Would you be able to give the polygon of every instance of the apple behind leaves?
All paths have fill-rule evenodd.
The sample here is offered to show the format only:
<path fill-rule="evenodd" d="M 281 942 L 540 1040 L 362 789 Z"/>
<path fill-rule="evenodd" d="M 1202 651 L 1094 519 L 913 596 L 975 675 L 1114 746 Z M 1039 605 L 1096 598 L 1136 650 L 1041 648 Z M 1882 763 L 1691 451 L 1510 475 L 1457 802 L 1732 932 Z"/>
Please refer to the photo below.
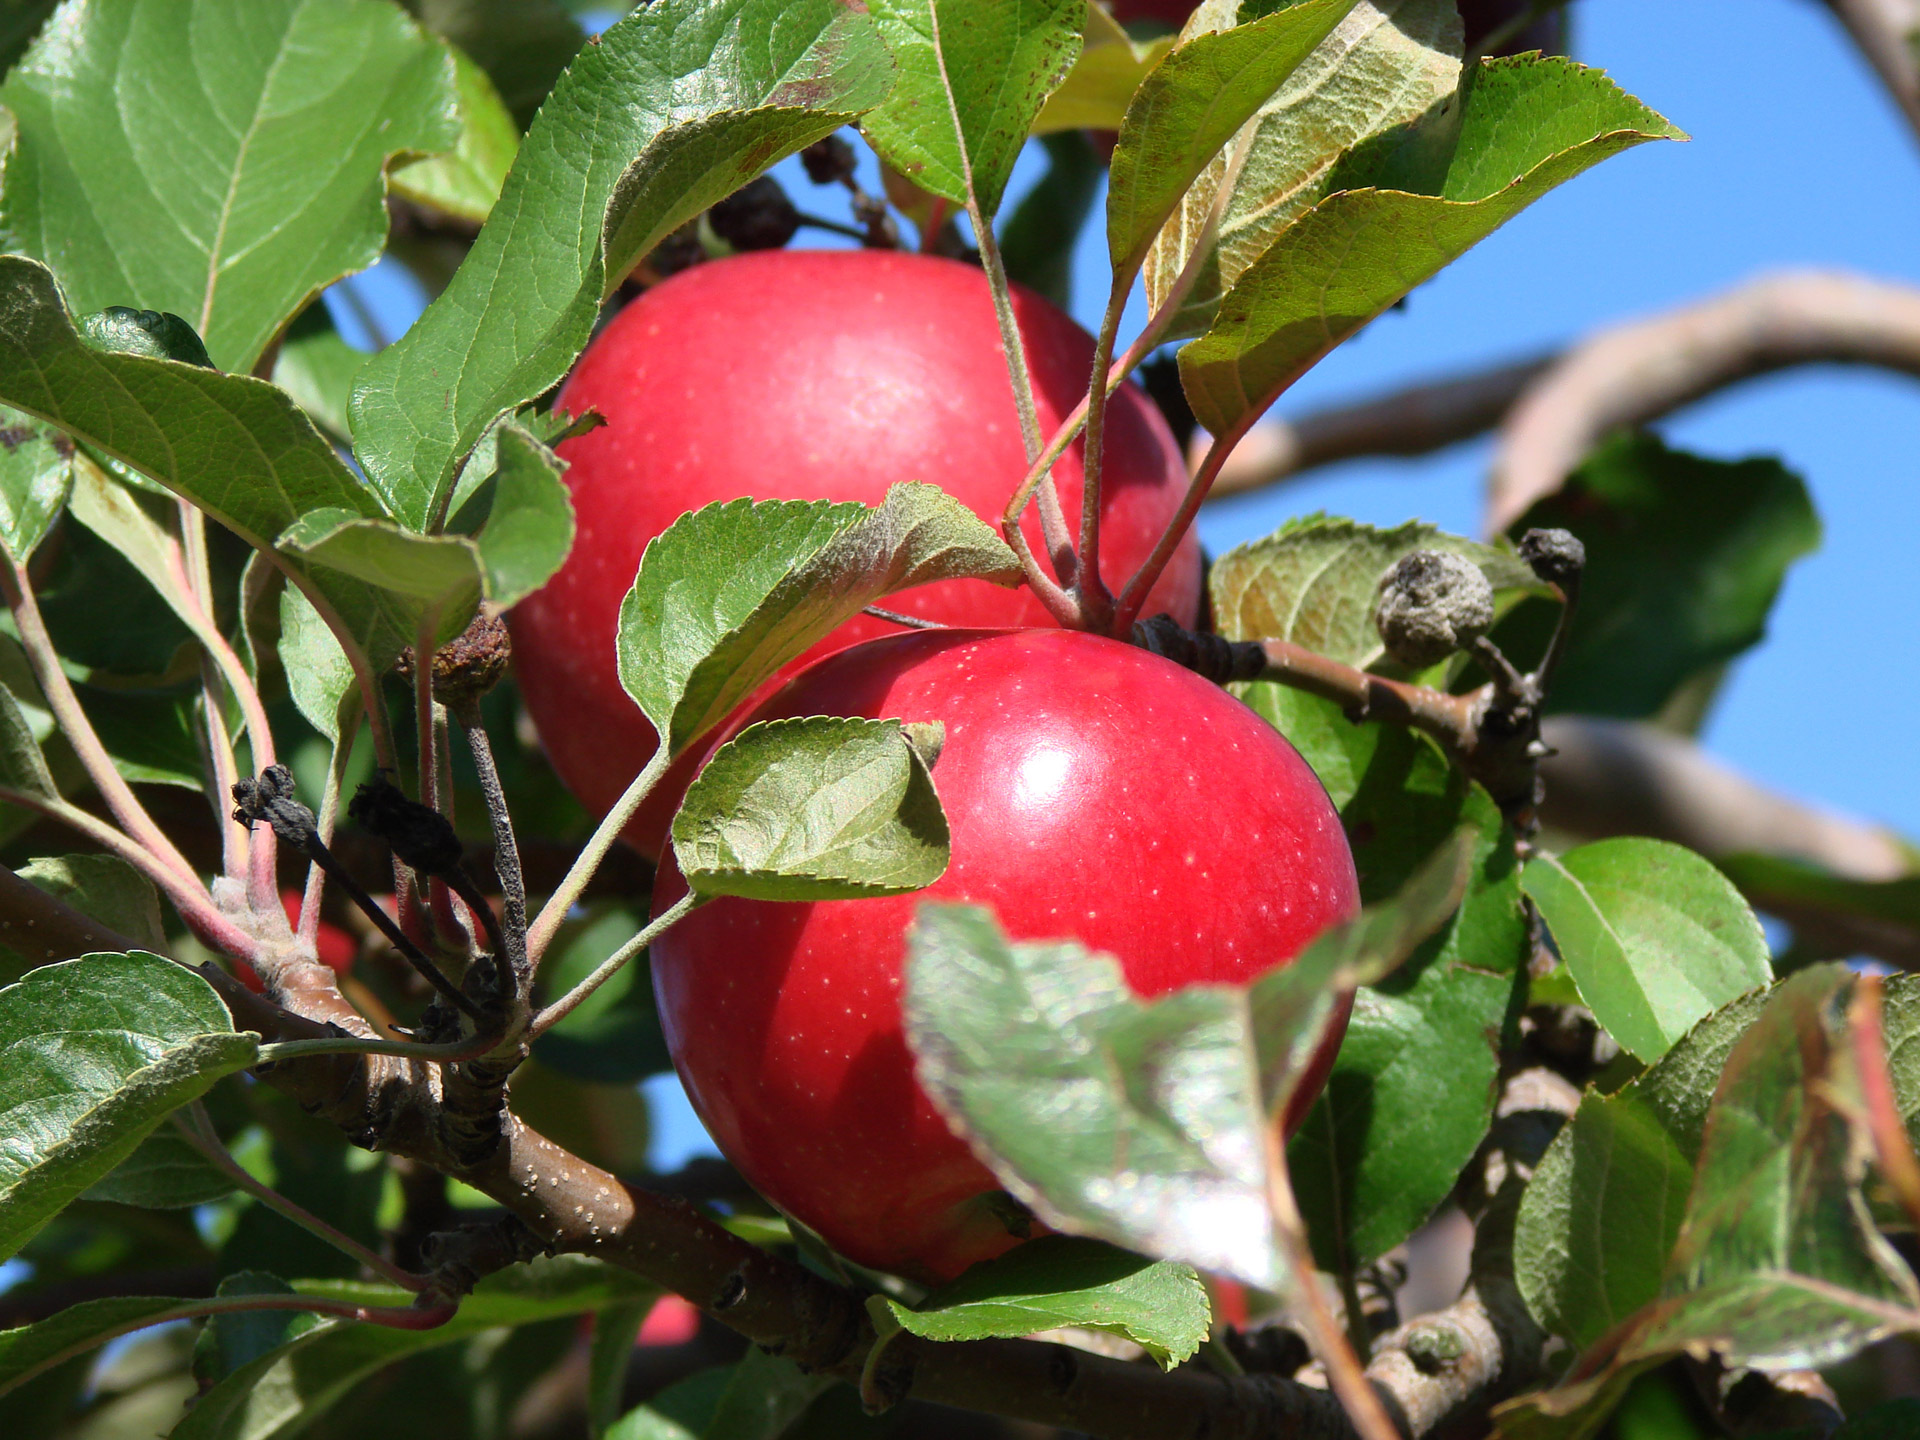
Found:
<path fill-rule="evenodd" d="M 516 672 L 540 738 L 561 778 L 589 809 L 604 814 L 656 748 L 654 731 L 619 684 L 615 662 L 616 617 L 646 544 L 686 511 L 738 497 L 879 502 L 896 481 L 933 482 L 994 523 L 1028 466 L 987 283 L 979 269 L 949 260 L 885 251 L 768 251 L 702 264 L 653 288 L 627 307 L 589 348 L 557 400 L 569 414 L 595 408 L 608 424 L 562 445 L 578 526 L 569 560 L 547 586 L 510 613 Z M 1104 487 L 1102 572 L 1116 591 L 1146 557 L 1181 500 L 1187 478 L 1179 447 L 1155 406 L 1129 382 L 1112 400 Z M 1042 432 L 1048 434 L 1087 392 L 1094 343 L 1072 319 L 1037 295 L 1016 288 L 1015 308 L 1025 342 Z M 955 626 L 1041 626 L 1053 623 L 1032 593 L 969 580 L 931 585 L 890 598 L 887 606 Z M 1143 613 L 1165 610 L 1189 625 L 1198 617 L 1201 560 L 1190 533 L 1169 564 Z M 689 761 L 665 781 L 628 830 L 628 839 L 653 856 L 694 766 Z M 861 640 L 898 632 L 896 625 L 858 616 L 799 662 Z M 1081 466 L 1078 443 L 1055 468 L 1070 524 L 1079 517 Z M 1039 553 L 1038 514 L 1030 508 L 1024 529 Z"/>
<path fill-rule="evenodd" d="M 925 899 L 989 903 L 1013 939 L 1075 938 L 1118 959 L 1131 987 L 1148 997 L 1200 982 L 1243 982 L 1294 957 L 1321 929 L 1358 911 L 1357 879 L 1339 817 L 1311 769 L 1275 729 L 1218 687 L 1146 651 L 1082 633 L 923 631 L 846 649 L 802 672 L 740 723 L 809 713 L 942 721 L 947 735 L 933 774 L 952 832 L 951 867 L 931 889 L 899 897 L 795 903 L 718 899 L 697 908 L 654 943 L 651 963 L 668 1046 L 695 1106 L 722 1150 L 761 1192 L 857 1262 L 923 1279 L 946 1279 L 1016 1243 L 990 1200 L 1000 1187 L 918 1087 L 898 1005 L 907 928 Z M 1288 1118 L 1297 1122 L 1324 1081 L 1344 1025 L 1344 1013 Z M 679 871 L 664 863 L 655 889 L 656 914 L 685 893 Z"/>

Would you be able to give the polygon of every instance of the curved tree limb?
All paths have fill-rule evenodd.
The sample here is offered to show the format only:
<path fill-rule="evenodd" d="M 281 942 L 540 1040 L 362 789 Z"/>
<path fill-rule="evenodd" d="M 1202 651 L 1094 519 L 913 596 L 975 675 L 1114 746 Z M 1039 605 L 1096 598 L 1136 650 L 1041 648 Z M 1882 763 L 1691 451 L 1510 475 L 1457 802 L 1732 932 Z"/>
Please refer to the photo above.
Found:
<path fill-rule="evenodd" d="M 1555 492 L 1600 441 L 1617 429 L 1642 425 L 1740 380 L 1792 366 L 1821 362 L 1863 363 L 1920 376 L 1920 288 L 1834 272 L 1793 272 L 1758 279 L 1692 306 L 1604 330 L 1571 349 L 1526 390 L 1503 423 L 1489 484 L 1486 527 L 1497 534 L 1518 519 L 1535 501 Z"/>
<path fill-rule="evenodd" d="M 1828 5 L 1873 68 L 1901 110 L 1911 128 L 1920 136 L 1920 37 L 1920 0 L 1828 0 Z"/>

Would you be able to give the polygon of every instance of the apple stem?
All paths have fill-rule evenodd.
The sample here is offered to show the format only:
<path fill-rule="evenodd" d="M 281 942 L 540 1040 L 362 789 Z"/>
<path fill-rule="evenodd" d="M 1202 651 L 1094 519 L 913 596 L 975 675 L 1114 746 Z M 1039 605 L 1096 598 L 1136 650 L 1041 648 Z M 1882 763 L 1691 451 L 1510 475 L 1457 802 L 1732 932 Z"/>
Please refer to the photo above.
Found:
<path fill-rule="evenodd" d="M 665 772 L 672 758 L 663 742 L 601 822 L 527 930 L 525 946 L 528 963 L 536 973 L 550 941 L 623 830 Z"/>
<path fill-rule="evenodd" d="M 705 899 L 690 890 L 617 950 L 576 986 L 560 998 L 542 1009 L 533 1019 L 526 1036 L 529 1041 L 536 1040 L 564 1018 L 646 947 L 651 941 L 692 910 Z"/>

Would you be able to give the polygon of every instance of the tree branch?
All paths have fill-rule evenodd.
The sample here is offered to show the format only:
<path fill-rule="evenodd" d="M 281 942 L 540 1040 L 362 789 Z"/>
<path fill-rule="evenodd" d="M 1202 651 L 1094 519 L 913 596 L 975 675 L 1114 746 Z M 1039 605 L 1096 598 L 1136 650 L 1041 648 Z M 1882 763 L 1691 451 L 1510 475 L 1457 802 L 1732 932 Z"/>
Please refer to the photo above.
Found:
<path fill-rule="evenodd" d="M 1913 130 L 1920 137 L 1920 38 L 1920 0 L 1828 0 L 1828 5 L 1878 75 Z"/>
<path fill-rule="evenodd" d="M 1600 332 L 1564 354 L 1523 393 L 1502 426 L 1488 493 L 1487 532 L 1504 531 L 1536 501 L 1555 492 L 1600 441 L 1618 429 L 1644 425 L 1712 392 L 1747 378 L 1801 364 L 1835 362 L 1871 364 L 1920 376 L 1920 288 L 1831 272 L 1796 272 L 1761 278 L 1703 302 Z"/>

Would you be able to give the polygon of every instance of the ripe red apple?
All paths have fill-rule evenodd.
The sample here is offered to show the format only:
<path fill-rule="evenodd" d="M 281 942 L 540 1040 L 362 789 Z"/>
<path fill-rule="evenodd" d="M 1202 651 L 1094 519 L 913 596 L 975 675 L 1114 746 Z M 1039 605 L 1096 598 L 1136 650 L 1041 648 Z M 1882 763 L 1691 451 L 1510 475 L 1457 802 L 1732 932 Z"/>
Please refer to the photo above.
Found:
<path fill-rule="evenodd" d="M 693 911 L 653 944 L 651 962 L 666 1040 L 689 1095 L 722 1151 L 761 1192 L 859 1263 L 920 1278 L 942 1280 L 1016 1243 L 985 1198 L 1000 1187 L 919 1090 L 898 1007 L 906 930 L 926 899 L 988 903 L 1013 939 L 1073 938 L 1117 957 L 1133 990 L 1148 997 L 1200 982 L 1241 982 L 1291 959 L 1324 927 L 1357 911 L 1357 879 L 1339 818 L 1314 773 L 1281 735 L 1225 691 L 1158 657 L 1112 640 L 1066 631 L 982 632 L 918 632 L 847 649 L 803 671 L 749 718 L 823 714 L 944 721 L 947 738 L 933 775 L 952 829 L 951 868 L 931 889 L 893 898 L 801 903 L 717 899 Z M 1334 1060 L 1335 1033 L 1287 1120 L 1301 1118 Z M 653 898 L 656 914 L 686 892 L 677 868 L 664 862 Z"/>
<path fill-rule="evenodd" d="M 531 716 L 559 776 L 590 810 L 605 813 L 656 748 L 654 731 L 619 685 L 614 652 L 618 611 L 647 542 L 688 510 L 739 497 L 879 502 L 895 481 L 933 482 L 994 523 L 1028 467 L 987 283 L 980 270 L 951 260 L 880 251 L 768 251 L 707 263 L 670 278 L 629 305 L 590 347 L 558 397 L 563 410 L 598 409 L 608 424 L 561 446 L 578 523 L 573 553 L 549 584 L 510 613 L 515 666 Z M 1179 447 L 1155 406 L 1131 383 L 1113 398 L 1105 469 L 1102 572 L 1116 590 L 1149 553 L 1187 485 Z M 1042 430 L 1049 433 L 1087 392 L 1093 341 L 1072 319 L 1040 297 L 1016 288 L 1015 308 L 1027 349 Z M 887 606 L 958 626 L 1039 626 L 1053 623 L 1031 592 L 956 580 L 897 595 Z M 1198 614 L 1201 557 L 1190 535 L 1167 568 L 1144 613 L 1165 610 L 1190 625 Z M 692 765 L 663 784 L 627 834 L 643 852 L 655 855 Z M 1078 445 L 1056 467 L 1066 514 L 1077 519 L 1081 496 Z M 899 628 L 859 616 L 807 658 Z M 1036 512 L 1025 527 L 1037 553 L 1042 545 Z"/>

